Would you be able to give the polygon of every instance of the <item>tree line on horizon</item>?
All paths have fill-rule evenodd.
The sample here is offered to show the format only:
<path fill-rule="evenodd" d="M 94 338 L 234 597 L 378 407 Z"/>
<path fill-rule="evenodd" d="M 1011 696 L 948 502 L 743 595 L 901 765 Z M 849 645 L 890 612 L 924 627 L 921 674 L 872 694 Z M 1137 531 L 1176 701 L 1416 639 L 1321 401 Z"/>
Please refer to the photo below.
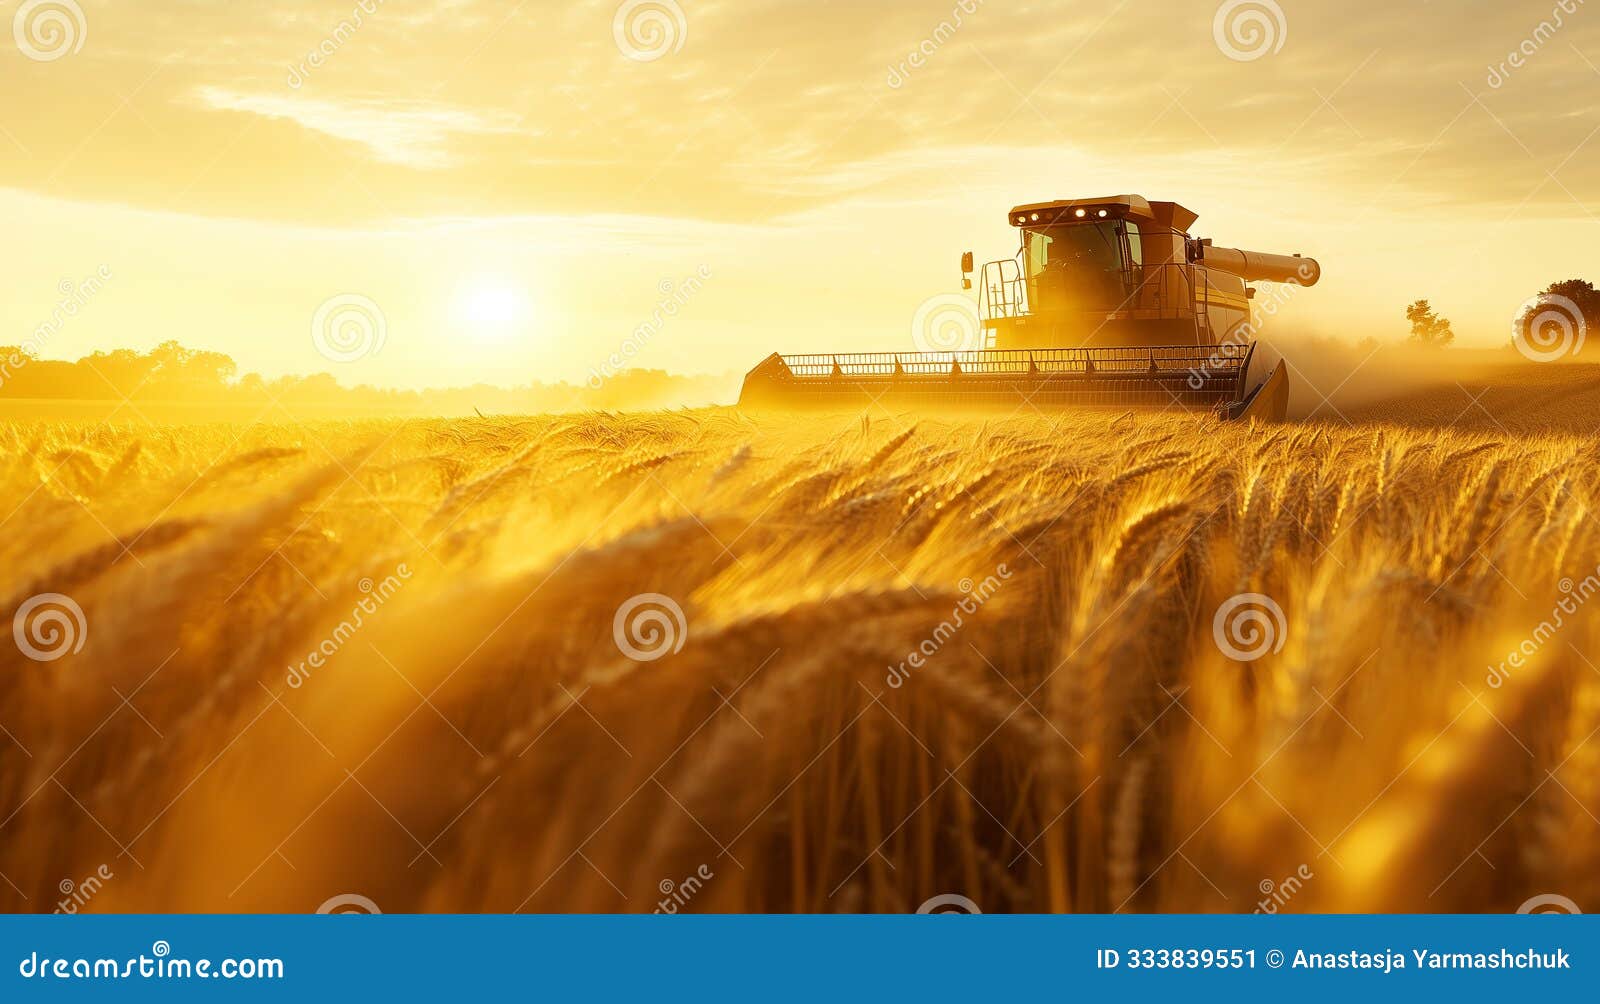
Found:
<path fill-rule="evenodd" d="M 365 409 L 469 414 L 473 412 L 527 412 L 664 407 L 725 402 L 738 385 L 730 375 L 684 376 L 653 369 L 631 368 L 585 383 L 534 383 L 512 387 L 477 384 L 464 387 L 412 390 L 382 388 L 366 385 L 344 386 L 330 372 L 268 379 L 255 372 L 240 374 L 236 362 L 224 353 L 189 348 L 172 339 L 144 352 L 128 349 L 95 352 L 75 361 L 41 359 L 23 346 L 0 346 L 0 399 L 157 402 L 224 405 L 280 402 Z"/>

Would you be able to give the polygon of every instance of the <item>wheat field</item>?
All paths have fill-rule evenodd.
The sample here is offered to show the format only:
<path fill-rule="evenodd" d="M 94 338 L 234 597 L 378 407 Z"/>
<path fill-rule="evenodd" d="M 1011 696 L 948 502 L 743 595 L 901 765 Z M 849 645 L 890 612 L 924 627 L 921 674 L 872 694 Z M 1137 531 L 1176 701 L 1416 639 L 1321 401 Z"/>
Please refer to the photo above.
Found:
<path fill-rule="evenodd" d="M 352 896 L 386 911 L 912 911 L 935 897 L 962 897 L 983 911 L 1508 911 L 1541 894 L 1600 909 L 1600 652 L 1586 600 L 1600 584 L 1600 451 L 1579 434 L 1336 421 L 1253 428 L 1176 415 L 834 416 L 796 420 L 711 409 L 651 414 L 171 427 L 13 423 L 0 426 L 4 611 L 18 643 L 0 646 L 0 908 L 17 911 L 309 911 Z"/>

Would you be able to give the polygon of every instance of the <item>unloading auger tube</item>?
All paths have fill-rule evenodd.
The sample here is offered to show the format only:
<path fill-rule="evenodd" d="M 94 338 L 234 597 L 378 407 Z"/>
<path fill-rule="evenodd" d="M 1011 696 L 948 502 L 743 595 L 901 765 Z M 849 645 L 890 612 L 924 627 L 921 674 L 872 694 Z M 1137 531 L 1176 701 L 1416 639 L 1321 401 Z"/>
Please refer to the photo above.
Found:
<path fill-rule="evenodd" d="M 982 410 L 1066 407 L 1208 411 L 1224 419 L 1283 420 L 1288 407 L 1288 376 L 1284 361 L 1262 359 L 1252 338 L 1249 282 L 1270 282 L 1312 286 L 1321 278 L 1315 259 L 1219 247 L 1189 234 L 1197 215 L 1176 204 L 1127 195 L 1015 206 L 1007 216 L 1021 237 L 1016 256 L 989 262 L 975 273 L 971 252 L 962 256 L 963 285 L 978 290 L 978 313 L 960 350 L 769 356 L 746 375 L 740 408 L 852 410 L 871 405 Z M 918 341 L 938 333 L 913 332 Z"/>

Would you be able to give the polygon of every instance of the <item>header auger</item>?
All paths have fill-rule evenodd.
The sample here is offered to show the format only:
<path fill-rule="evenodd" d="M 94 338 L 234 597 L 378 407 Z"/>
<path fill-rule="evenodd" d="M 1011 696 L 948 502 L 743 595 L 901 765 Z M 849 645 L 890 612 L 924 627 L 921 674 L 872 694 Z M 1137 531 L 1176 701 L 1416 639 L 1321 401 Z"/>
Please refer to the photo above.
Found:
<path fill-rule="evenodd" d="M 971 346 L 958 351 L 769 356 L 746 376 L 739 403 L 742 408 L 852 408 L 879 401 L 891 406 L 1005 408 L 1067 406 L 1209 410 L 1226 419 L 1282 420 L 1287 410 L 1288 376 L 1281 359 L 1269 367 L 1255 357 L 1248 283 L 1262 281 L 1312 286 L 1321 276 L 1315 259 L 1222 248 L 1188 235 L 1197 215 L 1178 205 L 1125 194 L 1109 198 L 1064 200 L 1014 207 L 1007 218 L 1021 235 L 1016 256 L 986 263 L 978 272 L 978 317 Z M 973 260 L 970 251 L 961 258 L 965 287 L 972 286 Z M 1252 365 L 1267 376 L 1252 380 Z"/>

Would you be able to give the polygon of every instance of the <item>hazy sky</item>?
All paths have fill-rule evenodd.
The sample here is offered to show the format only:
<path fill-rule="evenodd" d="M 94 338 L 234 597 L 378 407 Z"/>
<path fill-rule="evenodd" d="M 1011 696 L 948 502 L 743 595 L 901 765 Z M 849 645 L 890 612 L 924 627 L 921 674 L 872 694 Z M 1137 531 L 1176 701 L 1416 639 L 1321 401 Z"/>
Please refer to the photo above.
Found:
<path fill-rule="evenodd" d="M 959 252 L 996 259 L 1016 250 L 1004 211 L 1017 202 L 1127 192 L 1182 202 L 1201 215 L 1195 232 L 1225 245 L 1318 256 L 1325 281 L 1297 295 L 1265 333 L 1401 337 L 1407 301 L 1429 296 L 1468 344 L 1502 344 L 1521 301 L 1550 281 L 1578 275 L 1600 281 L 1600 1 L 1514 0 L 1017 2 L 1010 0 L 572 2 L 496 0 L 121 0 L 0 3 L 0 90 L 0 212 L 11 240 L 0 282 L 0 344 L 24 342 L 62 310 L 40 352 L 55 358 L 176 338 L 269 374 L 331 370 L 343 381 L 405 386 L 582 378 L 631 340 L 632 364 L 686 372 L 743 370 L 772 350 L 909 348 L 918 305 L 959 288 Z M 317 348 L 316 326 L 381 316 L 382 350 L 335 363 Z M 102 269 L 99 291 L 63 293 Z M 633 336 L 659 310 L 656 332 Z"/>

